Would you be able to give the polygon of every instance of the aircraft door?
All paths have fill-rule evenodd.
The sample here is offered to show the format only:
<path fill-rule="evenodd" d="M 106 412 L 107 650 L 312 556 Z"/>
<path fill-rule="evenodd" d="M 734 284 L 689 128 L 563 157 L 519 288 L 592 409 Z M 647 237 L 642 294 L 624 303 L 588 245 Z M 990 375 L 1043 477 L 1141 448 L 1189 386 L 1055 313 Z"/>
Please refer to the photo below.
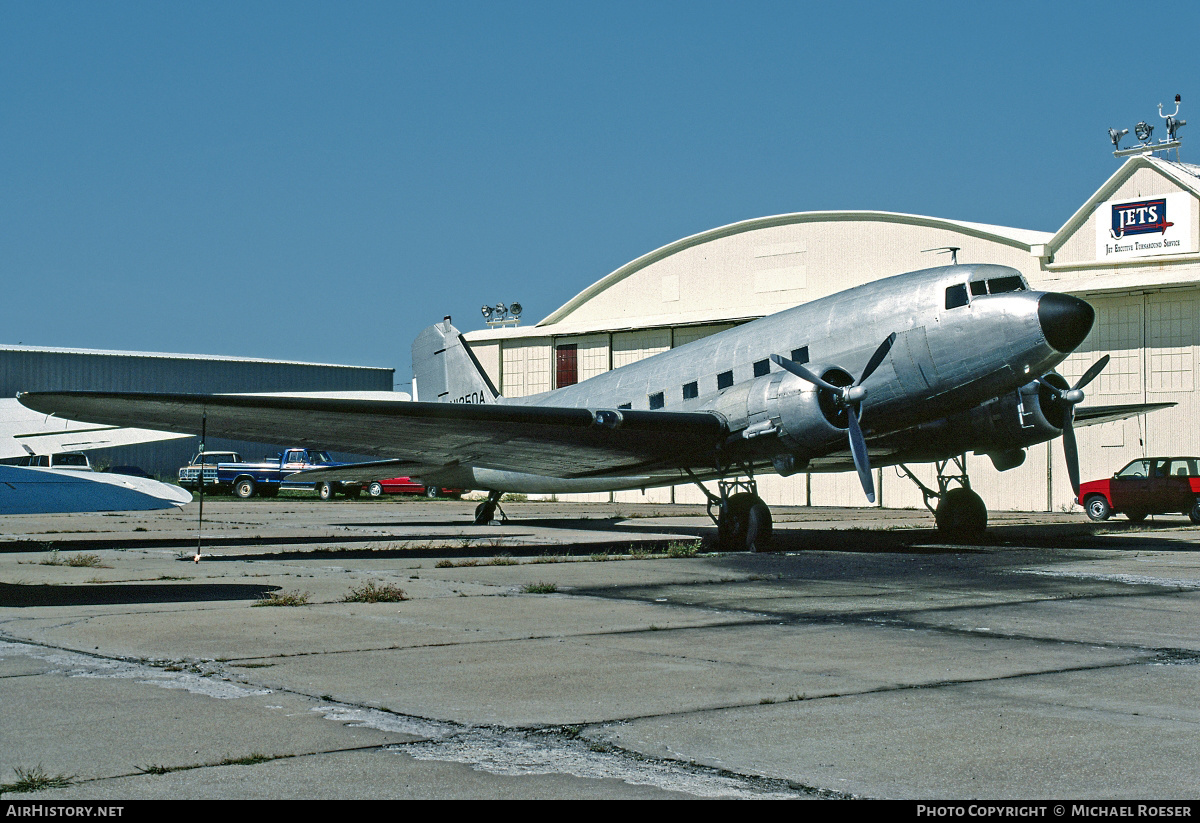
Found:
<path fill-rule="evenodd" d="M 940 379 L 928 344 L 925 327 L 919 326 L 899 333 L 891 351 L 891 359 L 898 378 L 905 392 L 910 393 L 924 392 L 934 387 Z"/>

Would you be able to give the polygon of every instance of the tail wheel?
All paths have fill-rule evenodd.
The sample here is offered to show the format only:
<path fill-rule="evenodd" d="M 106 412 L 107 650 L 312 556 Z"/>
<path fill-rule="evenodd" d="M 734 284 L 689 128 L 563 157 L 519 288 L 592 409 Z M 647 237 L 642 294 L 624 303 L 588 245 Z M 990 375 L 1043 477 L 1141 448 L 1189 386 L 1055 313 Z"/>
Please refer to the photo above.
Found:
<path fill-rule="evenodd" d="M 1099 522 L 1108 520 L 1111 515 L 1111 507 L 1106 498 L 1100 495 L 1094 495 L 1085 500 L 1084 508 L 1087 515 L 1091 520 Z"/>

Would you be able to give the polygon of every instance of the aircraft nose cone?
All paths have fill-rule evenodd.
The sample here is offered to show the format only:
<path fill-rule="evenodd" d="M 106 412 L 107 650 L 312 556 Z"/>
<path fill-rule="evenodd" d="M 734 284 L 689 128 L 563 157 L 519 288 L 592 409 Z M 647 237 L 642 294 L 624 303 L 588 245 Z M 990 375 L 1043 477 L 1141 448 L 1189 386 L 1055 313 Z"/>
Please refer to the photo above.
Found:
<path fill-rule="evenodd" d="M 1094 309 L 1084 300 L 1068 295 L 1056 293 L 1046 293 L 1038 300 L 1038 316 L 1040 325 L 1048 343 L 1059 352 L 1070 353 L 1081 344 L 1091 329 L 1094 319 Z"/>

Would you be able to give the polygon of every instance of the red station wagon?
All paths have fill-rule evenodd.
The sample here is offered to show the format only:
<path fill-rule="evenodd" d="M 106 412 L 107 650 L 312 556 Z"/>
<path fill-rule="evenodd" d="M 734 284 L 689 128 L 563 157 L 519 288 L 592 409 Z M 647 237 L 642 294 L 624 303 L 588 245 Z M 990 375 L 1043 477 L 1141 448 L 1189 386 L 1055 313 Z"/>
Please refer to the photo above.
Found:
<path fill-rule="evenodd" d="M 1174 513 L 1178 512 L 1188 514 L 1192 522 L 1200 525 L 1200 457 L 1163 457 L 1136 459 L 1114 474 L 1112 478 L 1081 484 L 1078 501 L 1090 519 L 1097 521 L 1107 520 L 1113 513 L 1121 513 L 1134 522 L 1140 522 L 1149 514 Z"/>
<path fill-rule="evenodd" d="M 455 489 L 445 489 L 437 487 L 426 487 L 419 482 L 408 477 L 397 477 L 369 483 L 366 487 L 367 493 L 373 497 L 378 497 L 384 494 L 412 494 L 423 495 L 429 498 L 448 497 L 458 498 L 463 494 L 463 490 Z"/>

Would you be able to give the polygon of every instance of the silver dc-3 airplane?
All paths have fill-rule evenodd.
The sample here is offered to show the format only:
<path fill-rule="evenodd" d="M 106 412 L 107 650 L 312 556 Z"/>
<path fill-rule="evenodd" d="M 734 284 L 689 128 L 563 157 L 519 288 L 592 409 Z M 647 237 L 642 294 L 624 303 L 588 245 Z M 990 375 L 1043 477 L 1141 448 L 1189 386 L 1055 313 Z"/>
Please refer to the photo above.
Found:
<path fill-rule="evenodd" d="M 28 408 L 74 420 L 197 433 L 244 440 L 299 442 L 384 459 L 307 473 L 315 481 L 356 485 L 404 473 L 432 486 L 488 490 L 474 522 L 491 523 L 503 493 L 571 493 L 643 488 L 694 482 L 706 493 L 721 549 L 764 550 L 771 541 L 771 512 L 756 493 L 755 473 L 835 472 L 856 469 L 867 500 L 875 501 L 871 467 L 933 461 L 938 467 L 938 490 L 919 484 L 941 530 L 962 536 L 977 534 L 986 527 L 986 508 L 964 475 L 946 474 L 946 465 L 968 452 L 988 454 L 1000 471 L 1021 465 L 1027 447 L 1063 435 L 1069 477 L 1077 492 L 1079 469 L 1072 424 L 1104 422 L 1170 405 L 1146 404 L 1075 409 L 1109 357 L 1100 358 L 1073 387 L 1052 370 L 1087 337 L 1095 317 L 1091 305 L 1071 295 L 1031 291 L 1019 271 L 982 264 L 945 266 L 889 277 L 771 315 L 553 391 L 520 398 L 502 398 L 449 318 L 422 331 L 413 344 L 413 371 L 422 402 L 290 397 L 88 392 L 30 392 L 18 396 Z M 716 480 L 716 494 L 702 483 Z"/>

